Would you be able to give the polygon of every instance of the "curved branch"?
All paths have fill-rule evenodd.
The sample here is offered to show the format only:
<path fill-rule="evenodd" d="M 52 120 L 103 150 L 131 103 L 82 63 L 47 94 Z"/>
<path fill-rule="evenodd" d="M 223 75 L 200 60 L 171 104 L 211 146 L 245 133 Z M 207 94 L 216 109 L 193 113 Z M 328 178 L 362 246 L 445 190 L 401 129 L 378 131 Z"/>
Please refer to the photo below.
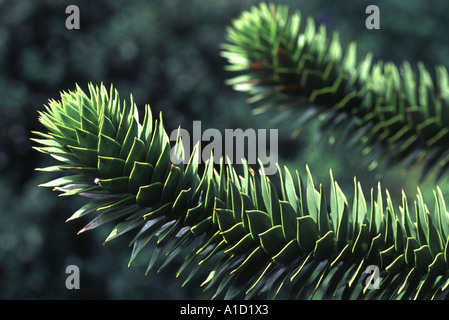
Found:
<path fill-rule="evenodd" d="M 373 150 L 374 146 L 379 146 L 391 155 L 393 159 L 409 165 L 423 159 L 428 160 L 422 176 L 434 168 L 439 168 L 438 178 L 449 168 L 449 78 L 447 69 L 442 66 L 436 67 L 436 82 L 422 63 L 418 64 L 417 73 L 407 61 L 398 68 L 394 63 L 379 61 L 374 63 L 370 52 L 358 63 L 356 55 L 356 44 L 352 43 L 343 51 L 337 31 L 329 39 L 325 26 L 317 27 L 312 18 L 307 18 L 304 27 L 300 12 L 290 14 L 286 6 L 262 4 L 242 14 L 228 29 L 228 44 L 223 45 L 223 56 L 229 61 L 228 70 L 241 72 L 243 74 L 228 81 L 237 90 L 247 92 L 252 96 L 250 102 L 265 102 L 258 112 L 276 108 L 283 110 L 303 111 L 296 124 L 298 130 L 313 116 L 324 116 L 323 128 L 333 124 L 335 129 L 342 128 L 349 133 L 341 139 L 351 136 L 350 143 L 360 143 L 363 147 L 363 153 L 374 162 L 378 156 Z"/>
<path fill-rule="evenodd" d="M 177 275 L 186 275 L 186 283 L 202 268 L 210 271 L 203 284 L 207 289 L 216 288 L 215 297 L 229 298 L 267 294 L 271 299 L 283 293 L 292 298 L 447 298 L 449 278 L 449 217 L 440 190 L 435 193 L 437 205 L 434 212 L 429 212 L 419 192 L 414 205 L 415 213 L 414 222 L 404 193 L 402 207 L 394 207 L 387 190 L 385 200 L 380 184 L 376 197 L 371 191 L 371 201 L 367 203 L 360 184 L 355 180 L 354 199 L 351 204 L 332 177 L 329 204 L 322 187 L 316 188 L 309 170 L 306 180 L 285 168 L 278 171 L 281 190 L 277 191 L 272 180 L 243 164 L 243 176 L 238 176 L 232 166 L 221 163 L 217 171 L 211 162 L 206 163 L 203 174 L 199 174 L 196 148 L 187 163 L 173 164 L 184 157 L 181 140 L 172 149 L 161 117 L 153 119 L 150 107 L 146 106 L 143 124 L 139 123 L 137 108 L 132 101 L 122 104 L 116 90 L 89 85 L 89 96 L 78 87 L 75 91 L 61 93 L 61 101 L 51 101 L 38 120 L 50 131 L 46 133 L 34 132 L 42 139 L 33 139 L 42 146 L 35 149 L 53 156 L 63 164 L 41 170 L 61 173 L 62 177 L 42 185 L 54 188 L 65 196 L 78 194 L 90 198 L 89 202 L 73 214 L 68 220 L 76 219 L 90 213 L 96 215 L 80 232 L 91 230 L 109 222 L 116 224 L 105 242 L 131 231 L 137 233 L 132 241 L 131 263 L 144 247 L 152 243 L 153 255 L 150 259 L 147 272 L 157 265 L 162 268 L 180 254 L 186 261 L 180 266 Z M 382 279 L 379 290 L 371 290 L 370 279 L 366 278 L 365 270 L 372 265 L 379 269 Z"/>

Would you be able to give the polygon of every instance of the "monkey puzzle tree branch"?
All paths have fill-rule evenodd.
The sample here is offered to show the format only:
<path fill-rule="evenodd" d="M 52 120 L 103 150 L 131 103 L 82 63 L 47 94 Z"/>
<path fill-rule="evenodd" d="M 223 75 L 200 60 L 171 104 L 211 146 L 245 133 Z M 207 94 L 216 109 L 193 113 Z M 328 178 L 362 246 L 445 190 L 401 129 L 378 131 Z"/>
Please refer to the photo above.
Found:
<path fill-rule="evenodd" d="M 333 124 L 336 139 L 346 140 L 351 146 L 358 144 L 363 145 L 363 153 L 375 162 L 381 154 L 388 152 L 393 159 L 409 165 L 423 159 L 427 160 L 423 175 L 434 168 L 439 168 L 439 177 L 449 168 L 449 79 L 447 69 L 442 66 L 436 68 L 436 82 L 422 63 L 418 64 L 417 72 L 405 61 L 399 68 L 394 63 L 373 60 L 371 52 L 357 62 L 355 43 L 350 43 L 345 50 L 340 43 L 339 35 L 336 31 L 329 38 L 325 26 L 317 26 L 311 17 L 303 21 L 300 12 L 289 13 L 288 7 L 262 4 L 242 14 L 228 29 L 228 43 L 223 45 L 223 56 L 229 61 L 228 70 L 241 72 L 241 75 L 228 81 L 237 90 L 250 93 L 250 103 L 265 102 L 256 112 L 262 112 L 268 109 L 279 109 L 280 113 L 300 111 L 295 125 L 299 131 L 308 120 L 318 116 L 323 119 L 322 127 L 326 129 Z"/>
<path fill-rule="evenodd" d="M 153 119 L 150 107 L 146 105 L 143 123 L 139 123 L 138 110 L 131 98 L 129 103 L 121 102 L 117 90 L 89 85 L 89 96 L 77 86 L 76 91 L 62 92 L 60 101 L 51 101 L 38 119 L 47 129 L 48 133 L 34 132 L 40 138 L 32 139 L 41 146 L 36 149 L 57 159 L 61 164 L 39 170 L 59 173 L 62 177 L 42 185 L 62 192 L 61 196 L 82 195 L 90 200 L 67 220 L 77 219 L 89 214 L 95 216 L 80 232 L 91 230 L 110 222 L 116 223 L 105 243 L 131 231 L 135 232 L 129 265 L 145 247 L 151 248 L 147 272 L 156 266 L 163 268 L 178 256 L 185 258 L 177 273 L 187 284 L 201 269 L 209 272 L 202 285 L 207 289 L 215 289 L 214 297 L 231 298 L 264 294 L 271 298 L 279 296 L 294 298 L 338 298 L 344 299 L 373 298 L 396 299 L 425 298 L 447 298 L 449 283 L 449 218 L 441 192 L 437 187 L 435 194 L 436 210 L 429 212 L 419 191 L 411 210 L 404 193 L 401 207 L 394 206 L 388 193 L 379 186 L 376 195 L 372 190 L 370 201 L 366 201 L 360 183 L 354 180 L 354 197 L 351 204 L 331 175 L 331 186 L 328 199 L 321 185 L 316 188 L 310 171 L 305 179 L 285 168 L 279 170 L 275 177 L 280 183 L 280 190 L 275 189 L 273 180 L 243 164 L 243 176 L 239 176 L 231 165 L 222 161 L 217 171 L 209 161 L 201 171 L 195 158 L 199 151 L 195 149 L 188 163 L 182 163 L 184 151 L 180 139 L 172 149 L 161 117 Z M 379 269 L 382 279 L 379 290 L 371 290 L 371 279 L 366 277 L 365 270 L 373 266 Z"/>

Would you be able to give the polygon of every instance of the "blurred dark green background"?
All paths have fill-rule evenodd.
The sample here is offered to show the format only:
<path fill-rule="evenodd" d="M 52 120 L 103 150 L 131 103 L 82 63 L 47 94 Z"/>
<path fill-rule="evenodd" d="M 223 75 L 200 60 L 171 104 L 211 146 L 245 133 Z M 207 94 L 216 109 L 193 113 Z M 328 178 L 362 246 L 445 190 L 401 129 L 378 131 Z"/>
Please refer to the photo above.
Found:
<path fill-rule="evenodd" d="M 89 220 L 64 222 L 85 200 L 58 198 L 56 193 L 36 186 L 51 179 L 51 175 L 34 171 L 34 168 L 55 164 L 51 159 L 31 149 L 30 131 L 43 129 L 37 121 L 37 113 L 49 99 L 58 99 L 60 90 L 74 89 L 76 82 L 85 89 L 88 82 L 114 84 L 124 99 L 132 93 L 138 106 L 150 103 L 154 113 L 163 112 L 165 123 L 169 132 L 181 125 L 189 130 L 193 120 L 201 120 L 203 128 L 279 128 L 280 165 L 286 164 L 304 174 L 306 164 L 310 165 L 315 181 L 329 185 L 329 168 L 350 200 L 353 190 L 353 176 L 360 180 L 369 202 L 369 191 L 380 179 L 398 201 L 403 188 L 411 199 L 415 194 L 421 164 L 408 171 L 382 166 L 373 171 L 368 171 L 359 154 L 337 145 L 330 147 L 326 140 L 318 144 L 309 142 L 315 135 L 316 124 L 312 123 L 296 140 L 291 140 L 289 123 L 270 123 L 270 115 L 253 116 L 245 102 L 246 96 L 224 85 L 224 81 L 232 75 L 223 70 L 225 62 L 220 55 L 220 44 L 225 41 L 226 26 L 244 10 L 260 2 L 253 0 L 167 0 L 162 1 L 134 0 L 58 1 L 0 0 L 0 299 L 162 299 L 209 298 L 198 289 L 202 277 L 183 288 L 180 280 L 174 277 L 175 266 L 144 276 L 148 257 L 143 254 L 131 268 L 126 267 L 130 253 L 126 237 L 101 245 L 113 225 L 77 236 L 76 232 Z M 299 0 L 289 1 L 273 1 L 287 4 L 327 26 L 329 31 L 338 30 L 343 44 L 356 40 L 361 56 L 372 50 L 376 58 L 397 62 L 408 60 L 413 63 L 424 61 L 431 71 L 435 64 L 449 65 L 449 53 L 447 11 L 449 4 L 446 0 L 422 1 Z M 81 273 L 81 290 L 65 289 L 65 267 L 71 264 L 79 265 Z M 68 30 L 65 26 L 65 7 L 71 4 L 79 5 L 81 17 L 81 30 Z M 380 30 L 366 30 L 365 25 L 365 8 L 371 4 L 378 4 L 381 15 Z M 433 181 L 425 181 L 422 185 L 427 203 L 432 204 Z M 438 182 L 445 191 L 448 179 Z"/>

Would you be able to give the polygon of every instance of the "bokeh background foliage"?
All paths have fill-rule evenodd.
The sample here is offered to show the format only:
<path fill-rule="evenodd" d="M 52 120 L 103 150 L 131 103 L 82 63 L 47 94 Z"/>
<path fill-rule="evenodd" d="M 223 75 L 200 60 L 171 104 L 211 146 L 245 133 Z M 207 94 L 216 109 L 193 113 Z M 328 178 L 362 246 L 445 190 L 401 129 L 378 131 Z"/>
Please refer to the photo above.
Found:
<path fill-rule="evenodd" d="M 138 0 L 126 1 L 0 0 L 0 299 L 193 299 L 210 298 L 199 287 L 202 277 L 180 289 L 181 281 L 174 278 L 175 266 L 145 275 L 145 256 L 127 268 L 130 251 L 124 239 L 101 245 L 110 230 L 106 227 L 76 236 L 77 231 L 83 227 L 83 222 L 64 222 L 84 202 L 81 198 L 64 199 L 37 185 L 49 180 L 49 176 L 33 170 L 55 163 L 31 149 L 30 131 L 42 129 L 37 120 L 37 113 L 50 98 L 58 99 L 60 90 L 75 89 L 75 82 L 85 89 L 88 82 L 114 84 L 124 99 L 132 93 L 137 105 L 151 104 L 154 113 L 162 111 L 168 133 L 180 125 L 189 130 L 194 120 L 202 120 L 202 129 L 249 128 L 279 128 L 279 163 L 305 174 L 305 164 L 309 164 L 316 181 L 328 186 L 330 168 L 346 195 L 352 194 L 354 174 L 361 182 L 367 196 L 378 180 L 398 199 L 403 188 L 410 197 L 415 194 L 420 172 L 420 164 L 406 172 L 399 167 L 391 168 L 380 162 L 375 170 L 369 170 L 358 151 L 332 144 L 332 136 L 327 136 L 318 143 L 312 142 L 316 134 L 317 123 L 312 123 L 294 140 L 290 139 L 291 128 L 288 119 L 281 123 L 271 122 L 272 115 L 253 116 L 245 101 L 247 97 L 224 85 L 225 79 L 234 76 L 224 71 L 225 60 L 220 56 L 220 44 L 225 42 L 226 26 L 244 10 L 260 2 L 253 0 L 170 0 L 158 1 Z M 301 10 L 303 17 L 310 15 L 319 23 L 325 24 L 329 31 L 338 30 L 343 44 L 353 41 L 357 42 L 359 58 L 371 50 L 376 58 L 399 63 L 406 59 L 413 64 L 422 60 L 431 71 L 435 64 L 449 65 L 448 23 L 445 14 L 449 6 L 446 0 L 419 1 L 301 0 L 271 1 L 286 4 L 293 9 Z M 67 30 L 65 26 L 65 7 L 70 4 L 79 5 L 81 16 L 81 30 Z M 81 290 L 65 289 L 65 267 L 71 264 L 79 265 L 81 272 Z M 380 30 L 366 30 L 365 25 L 365 8 L 370 4 L 378 4 L 381 14 Z M 430 179 L 419 184 L 428 203 L 433 203 L 432 192 L 435 182 Z M 449 190 L 446 176 L 439 184 L 448 200 Z"/>

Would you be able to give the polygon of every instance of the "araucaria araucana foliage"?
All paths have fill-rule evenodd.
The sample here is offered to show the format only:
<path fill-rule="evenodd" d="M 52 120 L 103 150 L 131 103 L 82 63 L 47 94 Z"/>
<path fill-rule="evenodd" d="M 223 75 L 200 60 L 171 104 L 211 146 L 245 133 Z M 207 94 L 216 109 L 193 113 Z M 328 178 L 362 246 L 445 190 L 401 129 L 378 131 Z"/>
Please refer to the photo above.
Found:
<path fill-rule="evenodd" d="M 113 87 L 89 85 L 87 93 L 77 86 L 75 91 L 62 92 L 60 101 L 51 100 L 39 119 L 49 132 L 36 132 L 36 149 L 54 157 L 61 164 L 39 170 L 61 173 L 61 177 L 43 185 L 61 192 L 63 196 L 78 195 L 88 197 L 89 201 L 67 220 L 77 219 L 89 214 L 95 216 L 80 232 L 90 230 L 112 221 L 115 225 L 105 242 L 129 232 L 135 232 L 129 265 L 146 246 L 153 248 L 146 272 L 154 267 L 163 268 L 177 256 L 185 258 L 176 275 L 187 281 L 206 272 L 203 288 L 215 291 L 214 298 L 288 297 L 294 299 L 318 298 L 355 299 L 445 299 L 449 290 L 449 216 L 440 188 L 435 188 L 435 210 L 428 209 L 419 190 L 412 203 L 403 192 L 401 206 L 395 206 L 388 192 L 379 185 L 367 197 L 358 181 L 354 179 L 354 194 L 350 203 L 331 174 L 330 191 L 314 183 L 310 170 L 304 178 L 285 167 L 279 167 L 276 176 L 266 176 L 262 169 L 242 165 L 242 176 L 223 160 L 216 169 L 211 161 L 202 166 L 196 160 L 200 151 L 196 147 L 187 163 L 172 164 L 174 158 L 183 159 L 184 151 L 180 138 L 173 147 L 164 128 L 162 115 L 154 119 L 149 106 L 145 106 L 144 123 L 139 123 L 138 110 L 132 99 L 122 102 Z M 230 62 L 229 69 L 246 73 L 230 81 L 236 88 L 253 94 L 253 99 L 267 102 L 266 106 L 284 106 L 306 110 L 298 124 L 322 112 L 326 114 L 326 123 L 349 126 L 356 138 L 366 145 L 367 154 L 376 143 L 410 162 L 430 154 L 429 169 L 438 160 L 444 172 L 449 156 L 447 149 L 449 92 L 449 80 L 446 69 L 438 68 L 436 85 L 421 64 L 418 81 L 407 62 L 399 69 L 391 64 L 373 63 L 370 55 L 357 64 L 354 43 L 343 53 L 336 33 L 329 44 L 324 26 L 318 29 L 310 18 L 302 31 L 300 13 L 289 15 L 287 7 L 262 5 L 242 14 L 228 30 L 230 44 L 224 45 L 224 55 Z M 373 281 L 365 271 L 374 265 L 380 272 L 379 289 L 372 289 Z"/>

